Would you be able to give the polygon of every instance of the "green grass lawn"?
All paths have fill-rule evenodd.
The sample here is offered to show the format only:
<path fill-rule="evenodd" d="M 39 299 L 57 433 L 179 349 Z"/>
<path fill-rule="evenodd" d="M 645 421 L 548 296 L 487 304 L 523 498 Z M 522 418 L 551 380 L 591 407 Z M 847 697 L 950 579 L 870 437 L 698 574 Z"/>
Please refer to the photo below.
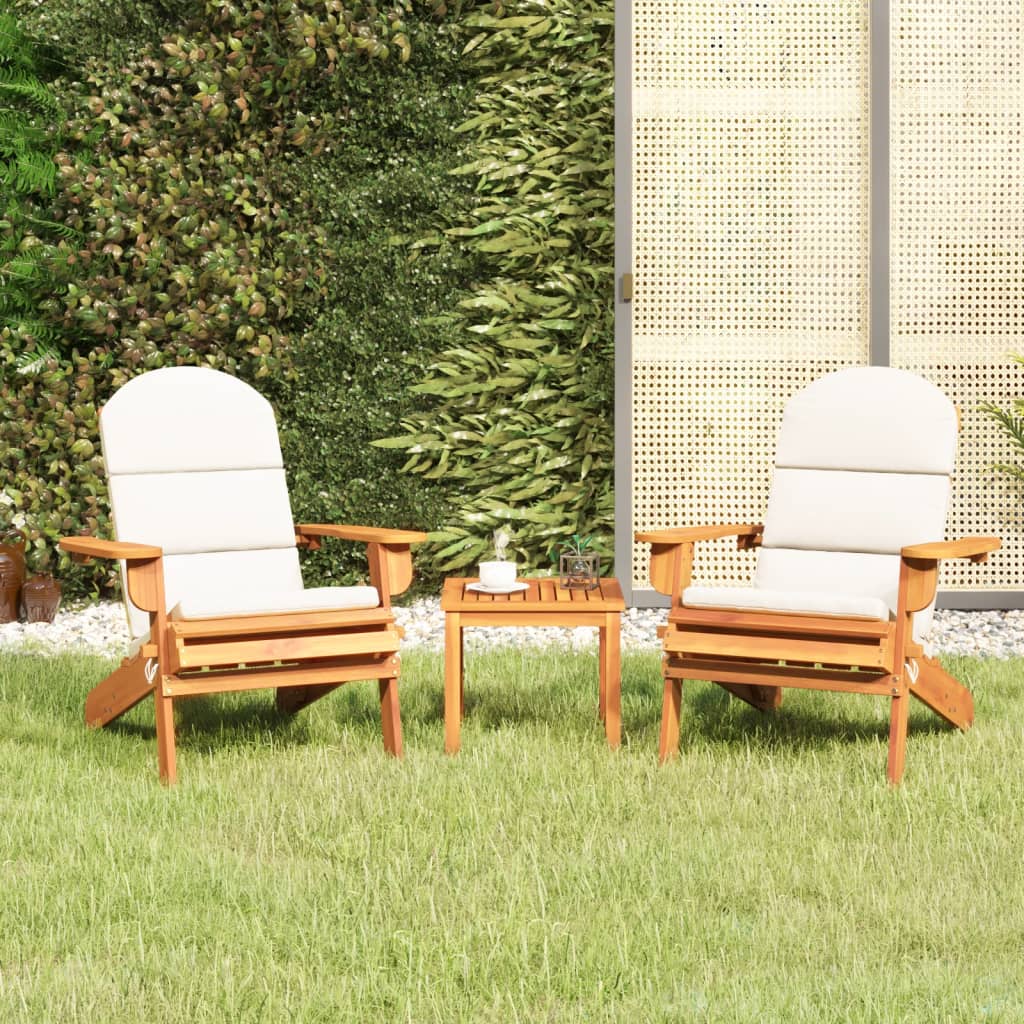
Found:
<path fill-rule="evenodd" d="M 1019 1022 L 1024 1020 L 1024 807 L 1021 662 L 951 661 L 976 698 L 977 725 L 961 736 L 915 705 L 904 784 L 895 791 L 886 785 L 887 705 L 878 699 L 792 691 L 772 719 L 700 683 L 685 691 L 681 759 L 664 769 L 655 766 L 660 700 L 657 655 L 626 657 L 623 686 L 624 747 L 610 753 L 596 718 L 596 657 L 509 651 L 469 655 L 462 753 L 443 755 L 441 657 L 408 652 L 401 689 L 406 756 L 402 762 L 384 758 L 374 684 L 353 684 L 287 721 L 276 716 L 269 693 L 184 702 L 179 710 L 179 786 L 159 786 L 151 708 L 145 703 L 103 733 L 84 728 L 81 703 L 108 666 L 93 658 L 0 657 L 0 1021 L 7 1022 L 563 1022 Z"/>

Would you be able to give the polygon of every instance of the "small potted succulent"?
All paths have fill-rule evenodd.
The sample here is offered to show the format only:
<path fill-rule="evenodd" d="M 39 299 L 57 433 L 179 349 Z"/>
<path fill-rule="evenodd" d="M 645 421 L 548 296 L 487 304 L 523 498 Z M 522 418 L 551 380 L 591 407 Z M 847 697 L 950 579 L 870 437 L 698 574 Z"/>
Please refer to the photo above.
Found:
<path fill-rule="evenodd" d="M 593 540 L 589 537 L 583 537 L 578 533 L 573 535 L 572 539 L 563 543 L 559 551 L 559 586 L 564 589 L 577 590 L 589 590 L 599 587 L 600 571 L 600 556 L 591 550 Z"/>

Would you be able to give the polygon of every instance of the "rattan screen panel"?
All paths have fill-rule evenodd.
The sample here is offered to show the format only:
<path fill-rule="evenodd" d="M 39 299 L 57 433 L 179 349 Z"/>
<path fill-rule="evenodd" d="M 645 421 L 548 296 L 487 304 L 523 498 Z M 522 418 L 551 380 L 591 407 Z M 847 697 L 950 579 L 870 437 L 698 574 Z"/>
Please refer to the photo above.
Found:
<path fill-rule="evenodd" d="M 634 283 L 632 314 L 633 528 L 639 530 L 690 524 L 760 520 L 766 503 L 776 436 L 784 403 L 797 390 L 825 372 L 868 361 L 867 295 L 868 251 L 868 11 L 864 1 L 751 3 L 725 1 L 634 0 L 632 215 Z M 731 584 L 749 581 L 754 561 L 728 541 L 702 546 L 697 569 L 703 582 Z M 645 545 L 633 548 L 633 588 L 647 590 Z"/>
<path fill-rule="evenodd" d="M 1024 374 L 1009 362 L 1007 353 L 1024 346 L 1024 5 L 1014 0 L 892 0 L 891 182 L 891 363 L 928 376 L 960 406 L 963 426 L 948 535 L 997 534 L 1003 538 L 1004 549 L 980 567 L 950 562 L 944 569 L 942 588 L 955 590 L 1016 589 L 1024 585 L 1024 528 L 1022 495 L 988 469 L 994 462 L 1012 461 L 1012 452 L 999 429 L 977 410 L 983 400 L 1006 406 L 1024 392 Z"/>

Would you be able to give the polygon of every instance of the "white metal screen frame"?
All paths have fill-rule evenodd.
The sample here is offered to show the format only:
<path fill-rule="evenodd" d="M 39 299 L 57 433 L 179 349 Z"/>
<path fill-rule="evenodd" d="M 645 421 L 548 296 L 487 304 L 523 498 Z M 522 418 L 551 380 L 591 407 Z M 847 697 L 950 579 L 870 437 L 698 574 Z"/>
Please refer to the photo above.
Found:
<path fill-rule="evenodd" d="M 615 458 L 615 562 L 628 606 L 666 607 L 670 600 L 652 589 L 637 589 L 633 584 L 633 506 L 632 309 L 633 232 L 632 201 L 633 170 L 632 105 L 633 69 L 633 3 L 629 0 L 616 3 L 615 38 Z M 873 365 L 890 365 L 890 1 L 874 0 L 869 5 L 869 222 L 869 357 Z M 938 607 L 970 609 L 1024 608 L 1024 590 L 987 591 L 939 591 Z"/>

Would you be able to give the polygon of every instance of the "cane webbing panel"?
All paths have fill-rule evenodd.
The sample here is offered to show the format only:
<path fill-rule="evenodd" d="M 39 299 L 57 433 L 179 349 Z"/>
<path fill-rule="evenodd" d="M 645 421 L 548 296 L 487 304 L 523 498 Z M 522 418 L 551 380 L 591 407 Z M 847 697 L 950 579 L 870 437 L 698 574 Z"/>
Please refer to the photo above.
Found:
<path fill-rule="evenodd" d="M 1024 348 L 1024 134 L 1024 8 L 1018 0 L 892 0 L 891 193 L 891 363 L 933 379 L 960 408 L 963 423 L 948 535 L 993 534 L 1002 536 L 1004 548 L 981 567 L 953 561 L 944 567 L 943 589 L 1018 589 L 1024 581 L 1024 528 L 1021 495 L 987 468 L 994 462 L 1013 461 L 1011 448 L 999 428 L 977 410 L 983 400 L 1005 407 L 1024 392 L 1024 374 L 1007 360 L 1007 352 Z"/>
<path fill-rule="evenodd" d="M 776 435 L 786 399 L 824 372 L 867 361 L 868 125 L 868 12 L 865 0 L 828 0 L 753 4 L 736 0 L 634 0 L 632 205 L 634 288 L 632 305 L 634 530 L 758 519 L 764 514 Z M 697 570 L 707 586 L 749 581 L 754 561 L 729 541 L 701 545 Z M 646 546 L 634 546 L 633 587 L 646 590 Z"/>

